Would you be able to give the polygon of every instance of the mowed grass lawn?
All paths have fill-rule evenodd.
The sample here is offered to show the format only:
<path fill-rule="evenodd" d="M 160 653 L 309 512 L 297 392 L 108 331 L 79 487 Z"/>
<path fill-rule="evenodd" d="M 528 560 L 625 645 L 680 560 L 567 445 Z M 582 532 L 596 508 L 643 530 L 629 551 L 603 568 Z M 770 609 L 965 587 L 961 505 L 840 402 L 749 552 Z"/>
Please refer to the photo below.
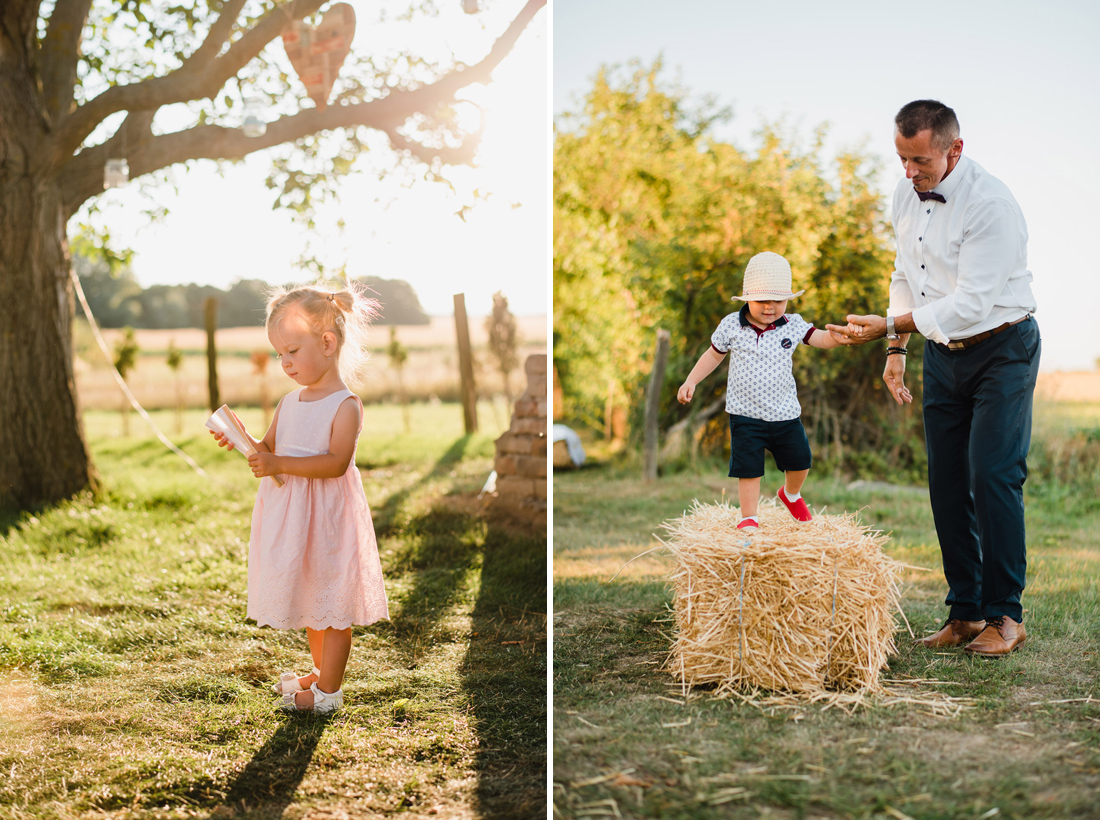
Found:
<path fill-rule="evenodd" d="M 118 413 L 88 413 L 86 425 L 103 485 L 101 492 L 32 513 L 7 513 L 0 521 L 0 672 L 5 678 L 0 723 L 0 818 L 356 818 L 394 815 L 444 817 L 544 817 L 546 804 L 545 537 L 491 523 L 476 495 L 492 467 L 494 427 L 488 406 L 480 408 L 485 432 L 466 437 L 459 405 L 413 405 L 411 434 L 403 434 L 400 407 L 369 406 L 357 457 L 378 535 L 392 620 L 357 628 L 344 689 L 346 707 L 334 716 L 286 715 L 276 711 L 271 684 L 282 670 L 307 671 L 310 665 L 304 633 L 260 628 L 246 619 L 246 567 L 249 526 L 256 485 L 241 455 L 218 450 L 202 426 L 206 412 L 188 412 L 181 444 L 212 476 L 204 480 L 152 438 L 139 418 L 131 417 L 132 438 L 120 437 Z M 254 432 L 262 429 L 259 410 L 245 409 L 240 415 Z M 155 414 L 163 429 L 172 429 L 172 413 Z"/>
<path fill-rule="evenodd" d="M 903 625 L 897 636 L 899 650 L 883 677 L 927 681 L 898 689 L 925 697 L 940 695 L 973 699 L 973 705 L 956 717 L 940 717 L 923 705 L 870 706 L 850 713 L 812 705 L 767 709 L 694 691 L 685 702 L 664 665 L 669 647 L 671 593 L 664 580 L 672 560 L 661 550 L 629 563 L 614 582 L 607 582 L 625 562 L 657 544 L 652 536 L 662 521 L 679 516 L 695 498 L 709 503 L 737 490 L 716 461 L 647 485 L 636 478 L 641 469 L 606 463 L 554 474 L 554 809 L 560 817 L 745 818 L 911 818 L 915 820 L 1100 818 L 1100 506 L 1094 485 L 1076 488 L 1028 486 L 1029 583 L 1024 598 L 1029 644 L 1006 659 L 994 661 L 914 647 Z M 922 488 L 850 487 L 820 473 L 812 473 L 803 493 L 814 507 L 827 513 L 859 510 L 864 523 L 893 534 L 885 550 L 901 562 L 932 571 L 905 570 L 901 603 L 916 635 L 928 634 L 943 622 L 946 587 L 926 492 Z M 774 495 L 781 475 L 769 470 L 763 488 Z"/>

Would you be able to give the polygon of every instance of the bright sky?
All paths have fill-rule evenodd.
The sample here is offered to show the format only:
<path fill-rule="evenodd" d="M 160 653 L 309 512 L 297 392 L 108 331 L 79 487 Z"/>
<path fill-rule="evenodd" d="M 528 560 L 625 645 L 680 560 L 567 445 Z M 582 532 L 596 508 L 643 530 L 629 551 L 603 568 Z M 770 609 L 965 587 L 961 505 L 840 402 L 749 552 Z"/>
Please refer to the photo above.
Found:
<path fill-rule="evenodd" d="M 901 105 L 916 98 L 936 98 L 954 108 L 960 120 L 965 153 L 1009 186 L 1024 212 L 1029 227 L 1029 260 L 1043 341 L 1043 370 L 1093 369 L 1100 357 L 1100 338 L 1093 313 L 1100 302 L 1100 278 L 1091 242 L 1100 220 L 1100 164 L 1095 157 L 1100 120 L 1100 7 L 1094 0 L 1064 0 L 1043 4 L 1020 0 L 977 0 L 943 5 L 854 0 L 734 3 L 723 0 L 685 0 L 675 3 L 646 0 L 554 0 L 553 113 L 577 109 L 599 66 L 640 59 L 647 65 L 663 54 L 668 79 L 676 79 L 695 95 L 715 95 L 721 104 L 733 106 L 734 118 L 715 133 L 745 150 L 755 147 L 753 135 L 763 122 L 784 118 L 808 142 L 816 124 L 830 122 L 827 157 L 846 147 L 862 147 L 881 160 L 881 187 L 890 192 L 903 175 L 893 148 L 892 118 Z"/>
<path fill-rule="evenodd" d="M 408 280 L 428 314 L 453 313 L 453 294 L 463 292 L 470 315 L 488 314 L 494 291 L 503 291 L 516 315 L 535 315 L 548 313 L 547 259 L 549 115 L 548 106 L 548 14 L 544 7 L 529 24 L 512 51 L 497 68 L 490 86 L 471 86 L 465 96 L 484 106 L 488 120 L 479 154 L 479 168 L 453 168 L 446 174 L 457 190 L 421 180 L 410 186 L 403 172 L 381 181 L 370 172 L 345 180 L 341 205 L 319 216 L 320 239 L 297 226 L 288 214 L 272 211 L 273 194 L 263 183 L 271 161 L 261 152 L 219 174 L 212 162 L 195 163 L 190 171 L 177 170 L 178 195 L 164 188 L 157 201 L 171 212 L 161 224 L 147 225 L 138 212 L 149 205 L 133 186 L 106 191 L 100 201 L 108 206 L 106 221 L 118 245 L 135 249 L 134 271 L 142 286 L 193 282 L 224 287 L 239 278 L 259 278 L 275 283 L 304 280 L 293 265 L 309 244 L 311 252 L 336 267 L 346 262 L 352 276 L 370 275 Z M 422 19 L 416 24 L 377 24 L 378 4 L 351 0 L 358 17 L 353 49 L 372 54 L 405 49 L 434 60 L 452 53 L 469 64 L 481 59 L 524 4 L 523 0 L 492 0 L 480 14 L 464 15 L 461 0 L 441 0 L 438 19 Z M 473 201 L 473 190 L 492 195 L 460 219 L 454 212 Z M 332 228 L 341 216 L 348 224 L 342 236 Z M 407 9 L 408 2 L 388 3 L 396 11 Z M 267 47 L 283 56 L 279 41 Z"/>

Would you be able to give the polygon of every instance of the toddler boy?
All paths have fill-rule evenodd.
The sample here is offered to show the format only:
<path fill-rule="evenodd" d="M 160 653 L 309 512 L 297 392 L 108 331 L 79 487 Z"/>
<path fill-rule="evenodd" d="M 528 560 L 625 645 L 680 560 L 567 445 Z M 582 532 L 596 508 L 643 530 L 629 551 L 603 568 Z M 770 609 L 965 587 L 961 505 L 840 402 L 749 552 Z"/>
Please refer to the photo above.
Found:
<path fill-rule="evenodd" d="M 710 347 L 702 354 L 678 392 L 677 399 L 684 405 L 692 400 L 696 386 L 719 365 L 727 353 L 731 354 L 725 406 L 730 419 L 731 449 L 729 476 L 738 478 L 738 492 L 742 518 L 737 528 L 754 530 L 759 527 L 758 510 L 765 449 L 771 451 L 779 470 L 785 472 L 785 482 L 776 495 L 798 521 L 809 521 L 813 517 L 800 492 L 813 462 L 808 440 L 800 419 L 801 411 L 792 370 L 793 354 L 799 343 L 825 349 L 835 348 L 839 344 L 827 331 L 816 329 L 796 314 L 785 315 L 788 300 L 805 292 L 791 292 L 792 274 L 788 261 L 778 253 L 762 252 L 751 258 L 744 273 L 743 294 L 735 299 L 747 302 L 738 312 L 726 316 L 712 335 Z"/>

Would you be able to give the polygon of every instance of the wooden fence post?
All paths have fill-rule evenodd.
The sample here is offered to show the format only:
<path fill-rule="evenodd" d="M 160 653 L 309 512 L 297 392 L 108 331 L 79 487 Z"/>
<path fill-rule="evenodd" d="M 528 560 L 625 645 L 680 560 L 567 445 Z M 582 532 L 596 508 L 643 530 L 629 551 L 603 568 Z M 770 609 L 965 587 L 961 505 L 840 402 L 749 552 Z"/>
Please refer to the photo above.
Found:
<path fill-rule="evenodd" d="M 460 370 L 460 393 L 463 409 L 466 434 L 476 433 L 478 428 L 476 410 L 476 390 L 474 380 L 473 361 L 463 293 L 453 295 Z"/>
<path fill-rule="evenodd" d="M 657 329 L 657 344 L 655 358 L 647 393 L 645 412 L 644 469 L 643 480 L 647 482 L 656 480 L 658 467 L 658 422 L 660 397 L 670 345 L 670 332 L 664 329 Z"/>
<path fill-rule="evenodd" d="M 221 404 L 219 395 L 216 362 L 217 355 L 216 351 L 215 336 L 217 325 L 217 300 L 213 297 L 207 297 L 204 301 L 204 313 L 207 338 L 208 384 L 210 407 L 212 412 L 220 408 Z"/>

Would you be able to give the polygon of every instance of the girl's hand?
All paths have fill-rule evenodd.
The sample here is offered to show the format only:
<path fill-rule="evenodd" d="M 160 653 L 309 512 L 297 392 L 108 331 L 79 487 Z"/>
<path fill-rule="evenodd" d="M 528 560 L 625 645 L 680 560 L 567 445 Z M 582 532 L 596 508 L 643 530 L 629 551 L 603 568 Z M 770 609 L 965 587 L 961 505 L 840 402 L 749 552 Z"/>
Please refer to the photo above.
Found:
<path fill-rule="evenodd" d="M 678 401 L 682 404 L 686 404 L 690 403 L 693 397 L 695 387 L 696 386 L 686 381 L 679 389 L 677 395 Z"/>
<path fill-rule="evenodd" d="M 260 451 L 253 454 L 248 457 L 248 461 L 253 473 L 256 477 L 273 476 L 279 474 L 278 463 L 279 457 L 273 454 Z"/>
<path fill-rule="evenodd" d="M 217 442 L 219 447 L 227 447 L 229 451 L 233 451 L 235 449 L 233 445 L 224 434 L 218 431 L 210 430 L 211 433 Z"/>

